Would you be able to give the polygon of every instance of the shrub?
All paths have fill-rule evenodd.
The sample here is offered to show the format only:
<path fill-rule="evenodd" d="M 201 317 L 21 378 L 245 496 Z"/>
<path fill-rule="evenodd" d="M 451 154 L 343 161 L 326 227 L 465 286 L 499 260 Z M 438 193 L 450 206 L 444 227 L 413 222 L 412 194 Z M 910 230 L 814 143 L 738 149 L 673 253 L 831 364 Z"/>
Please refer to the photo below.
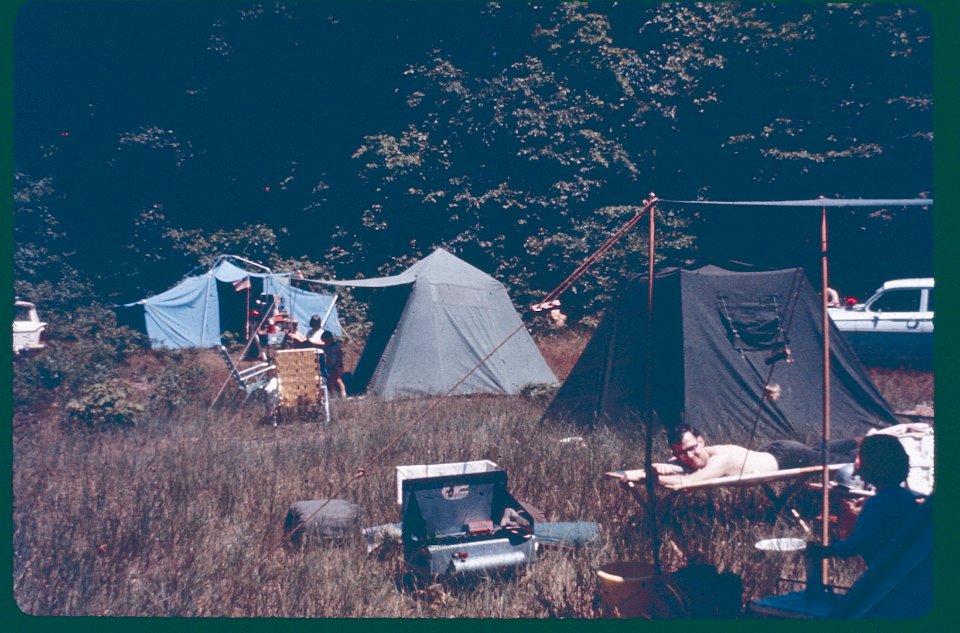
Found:
<path fill-rule="evenodd" d="M 179 350 L 158 356 L 161 364 L 154 380 L 154 396 L 151 403 L 151 408 L 159 409 L 160 413 L 171 414 L 178 409 L 204 402 L 209 398 L 210 388 L 208 370 L 200 365 L 194 355 L 184 354 Z"/>
<path fill-rule="evenodd" d="M 146 344 L 146 336 L 125 327 L 116 327 L 110 309 L 97 306 L 87 306 L 68 313 L 50 314 L 49 319 L 47 347 L 36 355 L 18 360 L 14 371 L 14 388 L 15 402 L 19 407 L 48 400 L 52 392 L 58 391 L 64 400 L 85 392 L 90 385 L 101 382 L 116 375 L 123 360 Z"/>
<path fill-rule="evenodd" d="M 125 383 L 119 379 L 108 379 L 102 382 L 94 384 L 79 398 L 70 400 L 66 406 L 67 416 L 72 420 L 84 423 L 88 426 L 98 428 L 105 428 L 109 426 L 134 426 L 144 410 L 144 406 L 131 400 L 129 391 Z"/>

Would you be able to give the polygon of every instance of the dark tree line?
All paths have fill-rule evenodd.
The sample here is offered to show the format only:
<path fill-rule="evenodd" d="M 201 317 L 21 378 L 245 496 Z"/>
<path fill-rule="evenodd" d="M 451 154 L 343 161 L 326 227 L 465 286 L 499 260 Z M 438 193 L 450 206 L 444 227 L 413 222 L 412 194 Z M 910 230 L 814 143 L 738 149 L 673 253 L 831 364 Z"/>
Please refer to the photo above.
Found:
<path fill-rule="evenodd" d="M 319 276 L 355 277 L 394 272 L 441 245 L 505 281 L 519 306 L 538 300 L 639 208 L 649 191 L 669 199 L 776 199 L 802 197 L 911 197 L 932 194 L 932 60 L 929 16 L 920 8 L 887 4 L 597 3 L 421 3 L 219 5 L 215 20 L 191 28 L 178 42 L 180 72 L 157 77 L 158 100 L 169 96 L 171 112 L 150 111 L 157 120 L 118 129 L 102 122 L 85 136 L 86 147 L 45 148 L 46 158 L 18 138 L 18 168 L 24 171 L 17 191 L 17 284 L 25 293 L 57 274 L 39 265 L 45 251 L 56 251 L 92 280 L 95 293 L 128 301 L 165 288 L 206 257 L 226 252 Z M 677 204 L 660 207 L 658 253 L 661 262 L 679 265 L 700 259 L 738 259 L 765 265 L 813 265 L 816 219 L 764 210 L 717 213 Z M 930 213 L 890 209 L 836 214 L 833 232 L 840 245 L 835 273 L 852 285 L 928 272 L 931 223 Z M 646 258 L 646 234 L 632 232 L 565 300 L 574 317 L 601 311 L 624 273 L 638 270 Z M 40 213 L 62 223 L 61 232 L 31 229 Z M 853 254 L 864 248 L 887 250 L 883 262 L 867 262 Z M 347 47 L 358 59 L 339 65 L 333 55 Z M 130 113 L 111 117 L 117 127 L 136 120 Z M 84 178 L 74 174 L 82 151 Z"/>

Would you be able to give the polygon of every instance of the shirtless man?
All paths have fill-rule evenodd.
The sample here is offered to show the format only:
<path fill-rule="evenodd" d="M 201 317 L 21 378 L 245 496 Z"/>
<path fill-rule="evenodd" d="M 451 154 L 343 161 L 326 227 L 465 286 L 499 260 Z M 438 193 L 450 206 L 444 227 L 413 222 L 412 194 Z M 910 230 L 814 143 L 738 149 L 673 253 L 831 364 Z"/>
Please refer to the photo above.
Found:
<path fill-rule="evenodd" d="M 674 458 L 664 464 L 652 464 L 660 483 L 666 487 L 671 488 L 684 484 L 722 477 L 777 471 L 783 469 L 820 465 L 822 461 L 822 453 L 819 447 L 813 448 L 791 440 L 780 440 L 769 443 L 753 451 L 737 445 L 719 445 L 707 446 L 701 432 L 686 424 L 681 424 L 672 429 L 668 438 Z M 830 441 L 829 450 L 832 463 L 846 463 L 855 461 L 860 439 Z M 925 424 L 904 424 L 871 431 L 867 435 L 877 434 L 901 435 L 908 432 L 927 432 L 931 428 Z M 629 471 L 623 478 L 624 482 L 635 482 L 643 477 L 642 471 Z"/>
<path fill-rule="evenodd" d="M 694 428 L 682 423 L 670 434 L 670 445 L 673 457 L 667 464 L 653 464 L 659 478 L 659 482 L 668 487 L 685 482 L 689 483 L 742 473 L 747 474 L 774 471 L 778 469 L 777 459 L 769 452 L 751 451 L 738 445 L 726 444 L 707 446 L 701 433 Z"/>

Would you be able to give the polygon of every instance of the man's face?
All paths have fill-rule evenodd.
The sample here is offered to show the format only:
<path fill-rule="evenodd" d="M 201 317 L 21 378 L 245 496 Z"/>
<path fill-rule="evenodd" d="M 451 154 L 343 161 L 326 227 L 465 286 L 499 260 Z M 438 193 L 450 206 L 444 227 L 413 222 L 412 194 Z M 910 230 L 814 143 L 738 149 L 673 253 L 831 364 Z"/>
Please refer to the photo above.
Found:
<path fill-rule="evenodd" d="M 689 432 L 685 432 L 682 437 L 680 442 L 671 446 L 671 449 L 675 458 L 692 470 L 698 470 L 704 468 L 708 461 L 709 457 L 705 449 L 705 443 L 703 437 L 695 436 Z"/>

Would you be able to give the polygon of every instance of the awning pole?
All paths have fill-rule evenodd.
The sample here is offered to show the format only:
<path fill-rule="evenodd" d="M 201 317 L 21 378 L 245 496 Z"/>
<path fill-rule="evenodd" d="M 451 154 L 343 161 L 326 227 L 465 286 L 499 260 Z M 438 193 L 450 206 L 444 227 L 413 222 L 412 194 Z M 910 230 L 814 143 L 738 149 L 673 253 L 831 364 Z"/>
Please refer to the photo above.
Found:
<path fill-rule="evenodd" d="M 645 481 L 647 493 L 647 524 L 651 539 L 652 555 L 655 575 L 660 575 L 662 571 L 659 553 L 660 547 L 656 513 L 657 502 L 654 482 L 655 478 L 652 463 L 654 420 L 652 401 L 652 384 L 653 302 L 655 246 L 655 194 L 651 193 L 644 205 L 649 205 L 648 244 L 648 294 L 647 298 L 645 370 L 644 374 L 645 390 L 646 441 L 644 466 L 646 474 Z"/>
<path fill-rule="evenodd" d="M 205 347 L 205 331 L 208 311 L 209 309 L 209 303 L 211 280 L 213 279 L 214 273 L 212 267 L 207 274 L 207 281 L 205 293 L 203 315 L 201 325 L 200 346 L 201 348 Z"/>
<path fill-rule="evenodd" d="M 320 327 L 323 329 L 335 305 L 339 295 L 334 295 L 332 300 L 324 315 L 323 315 Z"/>
<path fill-rule="evenodd" d="M 823 426 L 822 449 L 823 460 L 822 481 L 822 541 L 824 545 L 829 545 L 829 522 L 830 512 L 829 493 L 830 475 L 829 468 L 830 458 L 828 450 L 830 434 L 830 317 L 827 309 L 828 299 L 828 257 L 827 214 L 826 205 L 821 210 L 821 270 L 822 282 L 821 295 L 823 346 Z M 821 572 L 823 585 L 827 587 L 829 579 L 829 558 L 823 558 Z"/>

